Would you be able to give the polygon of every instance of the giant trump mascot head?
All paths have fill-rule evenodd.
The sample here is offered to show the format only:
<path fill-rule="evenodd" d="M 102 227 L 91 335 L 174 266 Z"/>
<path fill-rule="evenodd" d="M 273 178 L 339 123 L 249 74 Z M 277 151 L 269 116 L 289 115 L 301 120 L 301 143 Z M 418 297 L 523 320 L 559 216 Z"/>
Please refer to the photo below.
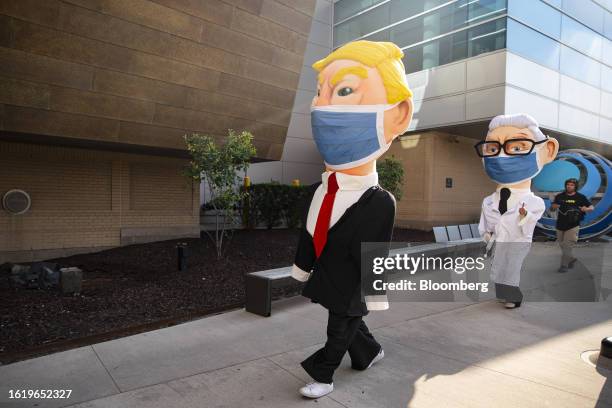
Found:
<path fill-rule="evenodd" d="M 499 115 L 491 120 L 485 140 L 480 142 L 475 145 L 477 153 L 482 158 L 485 171 L 490 179 L 500 186 L 516 188 L 530 188 L 532 179 L 539 173 L 546 164 L 554 160 L 559 150 L 559 145 L 557 140 L 546 135 L 540 130 L 538 123 L 534 118 L 527 114 Z"/>
<path fill-rule="evenodd" d="M 339 48 L 312 65 L 318 73 L 317 95 L 313 99 L 311 110 L 311 119 L 314 140 L 328 170 L 357 175 L 366 175 L 376 170 L 375 162 L 390 146 L 394 138 L 406 131 L 412 118 L 413 106 L 402 60 L 403 53 L 395 44 L 388 42 L 354 41 Z"/>

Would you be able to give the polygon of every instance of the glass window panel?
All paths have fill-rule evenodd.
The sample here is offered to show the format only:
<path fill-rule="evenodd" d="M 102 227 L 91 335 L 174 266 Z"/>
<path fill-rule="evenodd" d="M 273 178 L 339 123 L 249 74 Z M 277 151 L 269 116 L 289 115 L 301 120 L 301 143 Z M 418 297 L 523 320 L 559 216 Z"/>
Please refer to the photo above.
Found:
<path fill-rule="evenodd" d="M 371 41 L 391 41 L 390 36 L 390 31 L 391 30 L 388 29 L 381 31 L 366 37 L 364 39 Z"/>
<path fill-rule="evenodd" d="M 472 0 L 465 3 L 468 7 L 468 17 L 470 23 L 475 23 L 484 19 L 491 18 L 498 15 L 503 14 L 506 10 L 506 0 L 480 0 L 474 1 Z"/>
<path fill-rule="evenodd" d="M 505 48 L 506 36 L 506 19 L 500 19 L 469 29 L 467 33 L 468 45 L 468 56 L 470 57 L 504 48 Z"/>
<path fill-rule="evenodd" d="M 563 0 L 563 4 L 562 6 L 565 11 L 587 26 L 598 32 L 603 32 L 604 16 L 604 9 L 600 6 L 590 0 Z"/>
<path fill-rule="evenodd" d="M 407 73 L 417 72 L 423 70 L 423 45 L 418 46 L 403 50 L 404 56 L 402 60 L 405 67 Z"/>
<path fill-rule="evenodd" d="M 561 46 L 561 57 L 560 72 L 564 74 L 597 87 L 600 87 L 601 64 L 594 60 L 565 46 Z"/>
<path fill-rule="evenodd" d="M 508 19 L 507 26 L 507 48 L 518 54 L 555 70 L 559 70 L 560 47 L 559 43 L 542 34 L 535 31 L 512 19 Z"/>
<path fill-rule="evenodd" d="M 440 0 L 394 0 L 390 3 L 387 3 L 336 26 L 334 30 L 334 47 L 364 36 L 378 29 L 385 27 L 407 15 L 412 16 L 409 20 L 389 28 L 389 33 L 379 34 L 377 33 L 367 37 L 368 39 L 387 38 L 402 47 L 411 45 L 459 29 L 505 12 L 506 0 L 460 0 L 421 15 L 415 16 L 424 9 L 428 11 L 444 2 Z M 403 13 L 398 11 L 399 6 L 403 6 Z"/>
<path fill-rule="evenodd" d="M 604 34 L 608 39 L 612 40 L 612 13 L 610 12 L 606 12 L 605 17 L 605 21 Z"/>
<path fill-rule="evenodd" d="M 508 9 L 508 14 L 517 19 L 556 39 L 560 39 L 561 35 L 561 12 L 546 4 L 538 0 L 509 0 Z"/>
<path fill-rule="evenodd" d="M 467 58 L 467 31 L 463 31 L 448 36 L 413 47 L 404 50 L 404 56 L 403 60 L 407 73 L 415 72 L 460 60 Z"/>
<path fill-rule="evenodd" d="M 466 26 L 468 14 L 468 7 L 461 7 L 461 2 L 457 2 L 444 7 L 432 12 L 407 21 L 390 28 L 390 40 L 402 47 L 414 44 L 449 32 Z"/>
<path fill-rule="evenodd" d="M 390 24 L 389 19 L 389 7 L 387 3 L 356 17 L 334 27 L 334 48 L 352 40 L 359 38 L 376 30 L 387 26 Z"/>
<path fill-rule="evenodd" d="M 396 22 L 413 16 L 438 6 L 449 1 L 447 0 L 392 0 L 390 5 L 391 15 L 394 22 Z"/>
<path fill-rule="evenodd" d="M 552 5 L 557 7 L 560 8 L 562 7 L 562 0 L 544 0 L 547 2 Z"/>
<path fill-rule="evenodd" d="M 561 38 L 564 43 L 594 58 L 599 59 L 601 58 L 602 48 L 602 37 L 597 33 L 569 17 L 563 14 L 562 21 L 562 34 Z"/>
<path fill-rule="evenodd" d="M 611 41 L 607 39 L 603 39 L 603 41 L 604 41 L 602 54 L 603 58 L 602 57 L 603 62 L 610 66 L 612 66 L 612 41 Z"/>
<path fill-rule="evenodd" d="M 334 5 L 334 23 L 341 21 L 385 0 L 338 0 Z"/>
<path fill-rule="evenodd" d="M 606 66 L 602 66 L 601 88 L 609 92 L 612 92 L 612 68 Z"/>

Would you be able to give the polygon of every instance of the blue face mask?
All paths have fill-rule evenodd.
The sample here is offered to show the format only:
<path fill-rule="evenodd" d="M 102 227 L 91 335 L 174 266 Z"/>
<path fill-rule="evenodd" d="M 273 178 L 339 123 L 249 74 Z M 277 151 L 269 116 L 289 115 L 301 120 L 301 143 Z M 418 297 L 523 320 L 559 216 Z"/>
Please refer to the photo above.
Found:
<path fill-rule="evenodd" d="M 536 148 L 533 152 L 527 155 L 519 156 L 504 156 L 484 157 L 483 160 L 485 170 L 490 179 L 499 184 L 514 184 L 522 182 L 532 178 L 538 174 L 542 168 L 537 159 L 537 153 L 540 148 Z"/>
<path fill-rule="evenodd" d="M 341 170 L 355 167 L 375 159 L 384 153 L 391 146 L 385 142 L 384 131 L 384 112 L 398 105 L 382 105 L 330 105 L 311 108 L 311 121 L 314 141 L 325 162 L 326 166 L 333 170 Z"/>

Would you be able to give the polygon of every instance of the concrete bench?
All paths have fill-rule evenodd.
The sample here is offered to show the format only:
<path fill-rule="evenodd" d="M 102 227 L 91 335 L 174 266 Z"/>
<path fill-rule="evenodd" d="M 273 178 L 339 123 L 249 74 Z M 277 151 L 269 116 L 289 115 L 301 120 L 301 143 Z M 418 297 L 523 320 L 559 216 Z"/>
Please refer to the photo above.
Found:
<path fill-rule="evenodd" d="M 271 316 L 272 288 L 283 283 L 287 284 L 298 282 L 291 278 L 291 267 L 283 267 L 274 269 L 255 272 L 250 273 L 246 275 L 246 300 L 245 307 L 246 311 L 266 317 Z M 389 252 L 389 256 L 401 255 L 406 254 L 419 256 L 423 254 L 426 256 L 439 256 L 460 251 L 474 250 L 484 245 L 484 242 L 480 239 L 472 239 L 450 242 L 434 243 L 391 249 Z"/>
<path fill-rule="evenodd" d="M 246 298 L 245 309 L 249 312 L 268 317 L 271 315 L 271 310 L 272 288 L 274 284 L 278 284 L 282 282 L 290 283 L 291 275 L 291 267 L 283 267 L 274 269 L 255 272 L 250 273 L 246 275 Z M 294 283 L 298 282 L 294 279 Z"/>

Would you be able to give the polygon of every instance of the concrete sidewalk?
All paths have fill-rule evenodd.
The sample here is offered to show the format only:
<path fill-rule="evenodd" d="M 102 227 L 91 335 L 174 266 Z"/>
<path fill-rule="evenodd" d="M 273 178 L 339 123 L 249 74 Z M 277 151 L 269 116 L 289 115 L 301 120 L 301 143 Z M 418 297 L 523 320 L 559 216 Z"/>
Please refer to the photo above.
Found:
<path fill-rule="evenodd" d="M 394 303 L 389 311 L 373 313 L 365 319 L 386 351 L 386 359 L 365 372 L 352 371 L 346 359 L 335 376 L 335 392 L 316 401 L 301 399 L 296 390 L 309 379 L 298 363 L 324 342 L 326 314 L 321 307 L 298 297 L 275 303 L 273 317 L 264 318 L 238 310 L 159 330 L 55 354 L 0 367 L 0 407 L 174 407 L 293 407 L 306 406 L 329 407 L 535 407 L 612 407 L 612 389 L 610 371 L 594 368 L 581 360 L 581 352 L 598 348 L 600 339 L 612 334 L 612 311 L 610 303 L 531 303 L 511 312 L 492 301 L 471 305 L 452 303 Z M 8 400 L 9 389 L 72 389 L 71 398 L 62 400 Z"/>

